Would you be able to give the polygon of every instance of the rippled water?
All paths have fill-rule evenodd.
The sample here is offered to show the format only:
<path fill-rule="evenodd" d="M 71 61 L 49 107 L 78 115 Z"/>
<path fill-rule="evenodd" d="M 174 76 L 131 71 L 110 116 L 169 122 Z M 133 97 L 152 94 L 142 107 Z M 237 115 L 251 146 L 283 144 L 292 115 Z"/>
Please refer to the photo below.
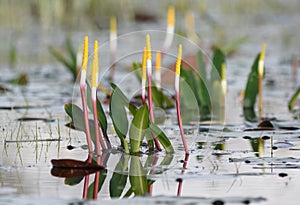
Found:
<path fill-rule="evenodd" d="M 292 130 L 243 132 L 245 127 L 242 116 L 242 107 L 238 95 L 245 86 L 248 73 L 255 56 L 259 51 L 262 42 L 267 41 L 266 78 L 264 86 L 264 111 L 266 116 L 283 120 L 280 125 L 300 128 L 300 122 L 293 119 L 287 108 L 287 101 L 299 83 L 291 81 L 293 75 L 289 60 L 292 54 L 299 55 L 298 27 L 299 13 L 282 13 L 271 10 L 267 13 L 259 12 L 256 16 L 252 13 L 234 14 L 225 10 L 234 7 L 231 2 L 228 7 L 210 7 L 209 14 L 224 30 L 225 35 L 229 40 L 241 36 L 247 36 L 248 40 L 240 46 L 236 54 L 228 58 L 227 65 L 228 89 L 226 113 L 230 131 L 224 132 L 217 127 L 211 127 L 210 132 L 203 132 L 204 124 L 199 134 L 197 125 L 185 128 L 193 133 L 187 135 L 188 142 L 192 151 L 185 169 L 183 169 L 184 154 L 177 127 L 173 125 L 162 126 L 169 135 L 176 150 L 178 150 L 168 166 L 146 166 L 145 170 L 163 170 L 163 174 L 148 174 L 148 179 L 154 180 L 152 196 L 120 200 L 110 200 L 109 189 L 109 181 L 122 154 L 115 152 L 110 153 L 106 166 L 107 170 L 107 178 L 98 196 L 98 201 L 81 201 L 83 183 L 73 186 L 64 185 L 64 179 L 51 176 L 51 158 L 68 158 L 82 160 L 87 159 L 87 151 L 81 146 L 85 144 L 85 134 L 69 129 L 64 126 L 69 120 L 64 113 L 63 105 L 73 100 L 73 91 L 74 85 L 69 74 L 57 62 L 35 62 L 32 55 L 24 60 L 25 64 L 10 70 L 6 64 L 2 64 L 0 82 L 11 91 L 1 93 L 0 126 L 1 130 L 0 139 L 0 204 L 54 204 L 119 204 L 209 204 L 225 202 L 227 204 L 283 204 L 281 203 L 298 204 L 298 191 L 300 187 L 300 177 L 299 173 L 300 163 L 299 153 L 300 149 L 300 130 Z M 123 82 L 124 91 L 131 93 L 138 81 L 124 68 L 139 55 L 132 54 L 130 58 L 121 58 L 116 78 L 116 82 Z M 50 42 L 56 45 L 62 41 L 60 31 L 51 31 L 48 35 L 44 33 L 34 45 L 35 52 L 42 50 L 36 57 L 40 61 L 49 58 L 45 46 Z M 207 25 L 207 19 L 197 15 L 196 19 L 201 26 L 197 30 L 203 40 L 202 48 L 208 53 L 210 43 L 214 42 L 215 31 Z M 164 29 L 164 21 L 160 20 L 158 24 L 133 24 L 120 31 L 126 34 L 133 28 L 144 29 Z M 21 71 L 27 73 L 30 83 L 25 86 L 10 85 L 7 80 L 16 77 Z M 18 38 L 21 43 L 20 53 L 24 51 L 31 40 L 30 32 L 26 31 Z M 84 34 L 89 32 L 72 32 L 74 43 L 81 42 Z M 136 41 L 130 41 L 131 50 L 140 50 L 139 41 L 143 41 L 142 37 Z M 119 57 L 124 56 L 129 49 L 121 43 Z M 177 197 L 179 185 L 182 179 L 181 198 Z M 159 164 L 166 155 L 161 153 L 157 155 Z M 100 39 L 108 39 L 105 32 L 100 35 Z M 148 156 L 143 154 L 141 160 L 144 164 Z M 259 145 L 255 137 L 264 137 Z M 76 149 L 69 150 L 67 145 L 72 145 Z M 172 52 L 176 53 L 176 46 L 174 46 Z M 75 88 L 75 96 L 80 93 Z M 299 7 L 298 3 L 293 2 L 295 7 Z M 153 46 L 160 44 L 158 39 Z M 121 81 L 125 79 L 132 79 L 132 81 Z M 95 33 L 90 36 L 96 39 Z M 102 47 L 108 46 L 107 41 Z M 183 30 L 183 24 L 178 26 Z"/>

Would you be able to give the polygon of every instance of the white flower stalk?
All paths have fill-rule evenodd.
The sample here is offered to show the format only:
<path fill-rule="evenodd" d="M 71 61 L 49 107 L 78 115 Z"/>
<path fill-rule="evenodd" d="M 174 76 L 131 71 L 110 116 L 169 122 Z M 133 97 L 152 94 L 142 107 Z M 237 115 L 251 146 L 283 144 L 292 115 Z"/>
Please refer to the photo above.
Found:
<path fill-rule="evenodd" d="M 152 58 L 151 49 L 150 36 L 151 35 L 147 34 L 146 39 L 146 49 L 147 53 L 146 66 L 148 78 L 148 101 L 150 116 L 150 120 L 153 122 L 155 122 L 153 109 L 152 96 Z M 159 150 L 161 150 L 161 148 L 157 138 L 155 137 L 157 136 L 153 136 L 155 143 L 156 148 Z"/>

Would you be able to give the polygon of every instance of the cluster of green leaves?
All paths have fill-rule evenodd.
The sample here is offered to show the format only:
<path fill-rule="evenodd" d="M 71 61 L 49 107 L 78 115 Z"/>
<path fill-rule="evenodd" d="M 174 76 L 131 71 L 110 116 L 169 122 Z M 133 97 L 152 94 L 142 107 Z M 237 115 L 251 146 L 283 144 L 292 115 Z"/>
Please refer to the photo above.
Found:
<path fill-rule="evenodd" d="M 124 150 L 126 154 L 135 154 L 139 153 L 143 140 L 146 138 L 149 147 L 149 151 L 154 151 L 153 137 L 156 137 L 161 144 L 163 146 L 167 153 L 173 153 L 174 151 L 173 147 L 170 141 L 166 135 L 156 124 L 152 123 L 149 119 L 149 112 L 148 107 L 146 104 L 138 108 L 134 105 L 130 103 L 128 99 L 120 89 L 119 87 L 112 83 L 111 85 L 113 89 L 112 95 L 111 96 L 109 108 L 110 108 L 110 116 L 112 120 L 115 131 L 120 140 L 121 146 Z M 84 119 L 83 112 L 77 105 L 73 104 L 66 104 L 65 109 L 66 113 L 71 117 L 71 122 L 67 125 L 71 128 L 74 128 L 85 132 Z M 107 118 L 104 111 L 100 101 L 98 99 L 97 101 L 98 123 L 107 142 L 109 143 L 109 139 L 107 133 Z M 94 124 L 92 119 L 90 119 L 89 122 L 92 139 L 95 144 L 95 130 Z M 133 116 L 133 119 L 130 125 L 126 109 L 127 108 Z M 91 92 L 87 92 L 87 96 L 89 108 L 91 110 L 90 93 Z M 126 139 L 129 132 L 129 141 Z M 88 85 L 88 90 L 90 90 Z"/>
<path fill-rule="evenodd" d="M 225 63 L 225 55 L 219 48 L 214 51 L 211 71 L 209 79 L 206 70 L 206 65 L 204 61 L 203 55 L 201 51 L 198 52 L 196 56 L 197 62 L 197 68 L 188 68 L 182 69 L 181 78 L 182 76 L 181 85 L 181 90 L 185 87 L 183 83 L 188 84 L 188 89 L 191 89 L 196 99 L 199 108 L 200 116 L 200 121 L 206 120 L 210 120 L 213 114 L 218 117 L 219 109 L 222 105 L 221 94 L 221 74 L 222 64 Z M 191 102 L 188 101 L 195 100 L 188 96 L 181 96 L 181 100 L 183 105 L 187 105 Z M 189 92 L 183 91 L 180 95 L 184 95 Z"/>
<path fill-rule="evenodd" d="M 155 155 L 148 155 L 147 161 L 143 165 L 139 156 L 121 155 L 120 159 L 116 165 L 113 173 L 109 181 L 109 192 L 111 197 L 116 198 L 125 197 L 129 197 L 132 195 L 137 196 L 141 196 L 149 194 L 149 186 L 155 182 L 155 181 L 148 179 L 147 180 L 148 168 L 152 166 L 155 160 Z M 98 192 L 100 191 L 104 183 L 107 178 L 107 169 L 105 169 L 100 171 L 100 178 L 98 184 Z M 74 178 L 65 178 L 65 184 L 72 186 L 79 184 L 83 179 L 85 177 L 78 177 Z M 173 159 L 173 154 L 167 154 L 161 162 L 159 166 L 166 166 L 170 165 Z M 88 198 L 93 199 L 94 182 L 88 187 Z M 162 171 L 156 171 L 151 174 L 160 174 Z M 125 189 L 128 182 L 130 186 L 127 191 Z"/>
<path fill-rule="evenodd" d="M 56 60 L 63 64 L 69 71 L 72 75 L 74 81 L 76 81 L 78 69 L 77 66 L 77 56 L 75 48 L 72 45 L 71 39 L 67 37 L 65 46 L 66 48 L 67 57 L 61 52 L 55 49 L 51 46 L 48 47 L 48 49 L 51 55 L 56 58 Z"/>
<path fill-rule="evenodd" d="M 260 54 L 260 52 L 256 57 L 253 64 L 251 68 L 251 72 L 249 74 L 248 78 L 244 95 L 243 106 L 243 112 L 245 120 L 251 122 L 257 122 L 257 117 L 254 109 L 258 92 L 258 77 L 259 79 L 258 72 L 258 66 Z"/>

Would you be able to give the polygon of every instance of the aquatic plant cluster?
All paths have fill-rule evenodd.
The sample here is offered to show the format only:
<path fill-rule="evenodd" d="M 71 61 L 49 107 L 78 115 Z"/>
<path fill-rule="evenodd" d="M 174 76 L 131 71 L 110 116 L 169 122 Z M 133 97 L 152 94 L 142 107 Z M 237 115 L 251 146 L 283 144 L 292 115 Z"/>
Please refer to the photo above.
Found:
<path fill-rule="evenodd" d="M 73 57 L 73 66 L 68 63 L 51 48 L 50 50 L 54 56 L 73 71 L 75 80 L 77 75 L 80 75 L 81 107 L 71 103 L 65 105 L 65 112 L 70 116 L 71 122 L 67 125 L 71 128 L 85 132 L 89 155 L 85 162 L 65 159 L 61 160 L 52 160 L 53 167 L 52 174 L 61 177 L 66 177 L 66 184 L 78 184 L 84 177 L 84 189 L 83 198 L 97 198 L 97 194 L 101 188 L 106 177 L 105 160 L 107 153 L 116 148 L 112 145 L 108 131 L 108 121 L 111 120 L 114 131 L 119 139 L 120 143 L 117 149 L 124 154 L 117 164 L 110 182 L 110 196 L 115 197 L 120 197 L 129 177 L 132 186 L 124 196 L 130 196 L 133 192 L 136 196 L 149 194 L 154 181 L 147 178 L 145 174 L 146 170 L 139 159 L 140 155 L 145 153 L 150 157 L 156 153 L 164 150 L 166 154 L 161 165 L 169 165 L 172 161 L 174 150 L 171 140 L 155 120 L 154 112 L 155 106 L 166 109 L 176 107 L 177 120 L 185 156 L 183 171 L 189 158 L 190 151 L 186 141 L 181 112 L 181 104 L 189 104 L 190 99 L 182 89 L 183 82 L 188 86 L 196 100 L 199 112 L 197 114 L 199 123 L 216 121 L 218 125 L 223 126 L 222 131 L 227 131 L 226 124 L 225 109 L 227 88 L 226 69 L 226 53 L 220 48 L 215 48 L 213 55 L 211 72 L 207 74 L 207 65 L 202 51 L 197 52 L 195 56 L 197 64 L 196 68 L 182 65 L 184 47 L 179 43 L 174 75 L 174 96 L 168 96 L 161 87 L 161 61 L 171 45 L 173 40 L 175 20 L 175 12 L 174 7 L 169 7 L 167 34 L 162 51 L 157 51 L 154 78 L 152 76 L 153 62 L 150 35 L 147 33 L 143 53 L 140 57 L 141 61 L 133 63 L 132 68 L 141 84 L 141 95 L 137 96 L 138 102 L 131 101 L 117 84 L 113 83 L 114 75 L 116 71 L 114 62 L 117 49 L 116 18 L 111 19 L 111 48 L 110 52 L 112 69 L 109 78 L 112 92 L 98 83 L 99 77 L 98 40 L 94 41 L 91 68 L 91 80 L 87 77 L 89 53 L 88 43 L 88 36 L 85 36 L 80 70 L 76 69 L 73 49 L 69 50 Z M 271 122 L 263 120 L 263 94 L 262 83 L 264 76 L 264 59 L 267 45 L 263 44 L 262 49 L 255 59 L 250 72 L 243 98 L 243 112 L 246 122 L 253 123 L 259 123 L 257 130 L 275 130 Z M 98 95 L 101 91 L 109 96 L 109 116 L 105 113 L 103 102 Z M 259 153 L 264 140 L 256 138 L 250 140 L 254 151 Z M 299 93 L 299 88 L 288 105 L 291 111 Z M 89 185 L 89 173 L 95 173 L 95 180 L 93 184 Z M 258 95 L 258 118 L 255 112 L 255 107 Z M 179 178 L 178 196 L 181 191 L 182 180 Z M 120 173 L 120 169 L 125 172 L 129 170 L 129 174 Z M 89 119 L 89 113 L 93 114 L 93 119 Z M 140 151 L 146 146 L 146 152 Z M 114 190 L 114 186 L 122 187 Z M 63 175 L 61 169 L 66 169 Z"/>

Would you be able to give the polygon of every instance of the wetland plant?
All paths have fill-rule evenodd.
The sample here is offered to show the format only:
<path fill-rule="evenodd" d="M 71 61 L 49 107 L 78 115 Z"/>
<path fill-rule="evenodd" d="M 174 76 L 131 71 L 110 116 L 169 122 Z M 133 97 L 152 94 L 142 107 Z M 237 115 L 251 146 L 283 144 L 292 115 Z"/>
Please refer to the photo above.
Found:
<path fill-rule="evenodd" d="M 257 96 L 258 95 L 259 100 L 258 104 L 259 116 L 260 120 L 262 118 L 263 110 L 262 112 L 263 107 L 262 82 L 264 75 L 264 60 L 266 45 L 264 44 L 263 43 L 262 50 L 257 56 L 252 66 L 251 71 L 248 77 L 248 80 L 246 86 L 243 102 L 243 111 L 245 120 L 251 122 L 257 122 L 258 120 L 254 110 Z"/>
<path fill-rule="evenodd" d="M 110 115 L 113 125 L 115 131 L 120 140 L 121 147 L 126 154 L 138 154 L 143 141 L 146 138 L 150 152 L 157 150 L 161 150 L 160 146 L 161 144 L 167 153 L 172 153 L 174 150 L 170 141 L 164 132 L 155 124 L 154 119 L 151 94 L 152 88 L 149 83 L 152 81 L 151 71 L 152 67 L 151 54 L 150 36 L 147 34 L 146 49 L 144 55 L 144 60 L 146 54 L 146 66 L 148 78 L 148 103 L 147 105 L 145 100 L 143 105 L 139 107 L 132 104 L 117 85 L 111 83 L 113 90 L 111 97 L 109 106 L 110 110 Z M 91 89 L 86 81 L 87 59 L 88 53 L 87 42 L 89 38 L 85 37 L 85 41 L 80 84 L 83 111 L 76 104 L 65 104 L 65 112 L 70 116 L 72 121 L 68 124 L 71 127 L 85 132 L 88 145 L 89 153 L 93 152 L 92 142 L 95 144 L 96 152 L 99 153 L 100 145 L 104 151 L 106 148 L 99 129 L 100 126 L 108 147 L 111 147 L 106 131 L 107 129 L 107 120 L 100 101 L 97 96 L 97 88 L 96 84 L 97 80 L 98 59 L 97 54 L 97 43 L 95 42 L 93 63 L 92 82 Z M 129 123 L 126 108 L 128 109 L 133 117 L 132 121 Z M 93 113 L 94 119 L 88 119 L 88 107 Z M 181 56 L 177 61 L 180 66 Z M 129 136 L 129 141 L 126 140 L 127 132 Z M 86 89 L 91 90 L 90 92 L 86 92 Z M 90 99 L 92 99 L 92 103 L 90 103 Z"/>

